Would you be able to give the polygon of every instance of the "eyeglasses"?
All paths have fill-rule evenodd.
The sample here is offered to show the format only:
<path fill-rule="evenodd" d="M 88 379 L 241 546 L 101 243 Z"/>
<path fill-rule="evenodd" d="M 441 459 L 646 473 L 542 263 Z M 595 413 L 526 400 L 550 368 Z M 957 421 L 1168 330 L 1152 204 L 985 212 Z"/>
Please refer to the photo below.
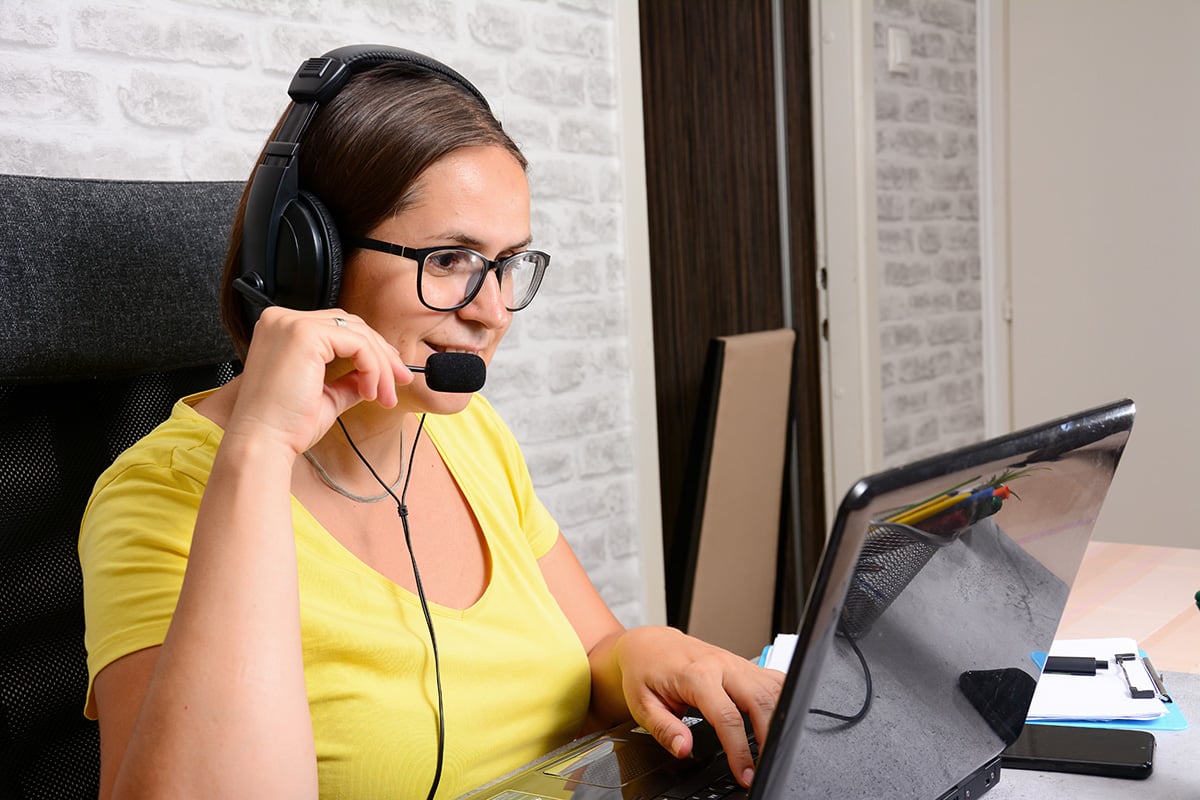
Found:
<path fill-rule="evenodd" d="M 538 289 L 551 257 L 544 252 L 535 250 L 523 251 L 502 259 L 490 260 L 477 251 L 464 247 L 443 246 L 428 248 L 412 248 L 366 237 L 354 237 L 347 240 L 348 245 L 404 257 L 417 262 L 417 294 L 422 304 L 431 310 L 446 312 L 458 310 L 468 305 L 478 294 L 488 273 L 494 270 L 506 309 L 511 312 L 519 311 L 529 305 Z"/>

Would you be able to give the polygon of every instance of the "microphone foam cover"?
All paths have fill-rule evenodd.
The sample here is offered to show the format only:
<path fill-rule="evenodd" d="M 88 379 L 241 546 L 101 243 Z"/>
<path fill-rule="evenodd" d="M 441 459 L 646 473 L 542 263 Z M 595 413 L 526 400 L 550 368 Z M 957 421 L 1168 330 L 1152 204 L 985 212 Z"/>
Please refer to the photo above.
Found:
<path fill-rule="evenodd" d="M 472 393 L 482 388 L 486 379 L 486 363 L 478 356 L 471 353 L 434 353 L 426 360 L 424 376 L 428 387 L 434 391 L 452 393 Z"/>

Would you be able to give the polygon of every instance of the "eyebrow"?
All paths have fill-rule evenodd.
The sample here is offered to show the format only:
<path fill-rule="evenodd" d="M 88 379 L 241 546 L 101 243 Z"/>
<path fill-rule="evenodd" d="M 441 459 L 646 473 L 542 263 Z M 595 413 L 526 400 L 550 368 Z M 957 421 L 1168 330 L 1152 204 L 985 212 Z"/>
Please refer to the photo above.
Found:
<path fill-rule="evenodd" d="M 458 232 L 449 232 L 442 234 L 439 238 L 456 242 L 464 246 L 477 250 L 482 250 L 484 243 L 474 237 L 464 233 Z M 529 236 L 519 242 L 502 249 L 500 252 L 513 251 L 519 251 L 528 247 L 532 242 L 532 236 Z"/>

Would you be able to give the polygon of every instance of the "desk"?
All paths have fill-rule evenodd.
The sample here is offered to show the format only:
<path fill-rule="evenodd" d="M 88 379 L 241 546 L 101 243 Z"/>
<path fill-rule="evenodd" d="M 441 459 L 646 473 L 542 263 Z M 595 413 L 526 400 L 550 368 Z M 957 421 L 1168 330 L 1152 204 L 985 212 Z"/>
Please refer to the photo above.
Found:
<path fill-rule="evenodd" d="M 1058 630 L 1057 638 L 1097 638 L 1128 636 L 1138 641 L 1165 675 L 1165 683 L 1190 724 L 1186 731 L 1156 731 L 1155 770 L 1149 779 L 1140 781 L 1022 770 L 1003 770 L 1000 782 L 984 796 L 992 800 L 1039 800 L 1050 797 L 1114 800 L 1139 797 L 1149 800 L 1195 800 L 1200 797 L 1200 771 L 1194 767 L 1195 754 L 1200 750 L 1200 615 L 1193 598 L 1200 585 L 1200 550 L 1098 542 L 1090 543 Z"/>
<path fill-rule="evenodd" d="M 1196 754 L 1200 752 L 1200 674 L 1167 672 L 1163 675 L 1165 684 L 1188 718 L 1189 728 L 1184 731 L 1155 731 L 1156 749 L 1154 772 L 1145 780 L 1132 780 L 1036 771 L 1003 769 L 999 783 L 983 796 L 988 800 L 1043 800 L 1047 798 L 1086 798 L 1090 800 L 1128 800 L 1133 797 L 1148 800 L 1195 800 L 1200 797 L 1200 772 L 1195 765 Z"/>

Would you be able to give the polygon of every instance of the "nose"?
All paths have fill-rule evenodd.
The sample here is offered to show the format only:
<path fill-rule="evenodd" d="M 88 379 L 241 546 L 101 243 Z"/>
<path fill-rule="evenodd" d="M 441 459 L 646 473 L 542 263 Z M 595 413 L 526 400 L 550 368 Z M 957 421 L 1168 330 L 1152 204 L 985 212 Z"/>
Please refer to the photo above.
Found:
<path fill-rule="evenodd" d="M 495 281 L 489 280 L 487 275 L 484 276 L 482 284 L 473 300 L 457 312 L 462 317 L 475 320 L 489 327 L 498 327 L 506 322 L 511 315 L 506 306 L 501 285 L 501 274 L 497 266 L 489 270 L 495 277 Z"/>

